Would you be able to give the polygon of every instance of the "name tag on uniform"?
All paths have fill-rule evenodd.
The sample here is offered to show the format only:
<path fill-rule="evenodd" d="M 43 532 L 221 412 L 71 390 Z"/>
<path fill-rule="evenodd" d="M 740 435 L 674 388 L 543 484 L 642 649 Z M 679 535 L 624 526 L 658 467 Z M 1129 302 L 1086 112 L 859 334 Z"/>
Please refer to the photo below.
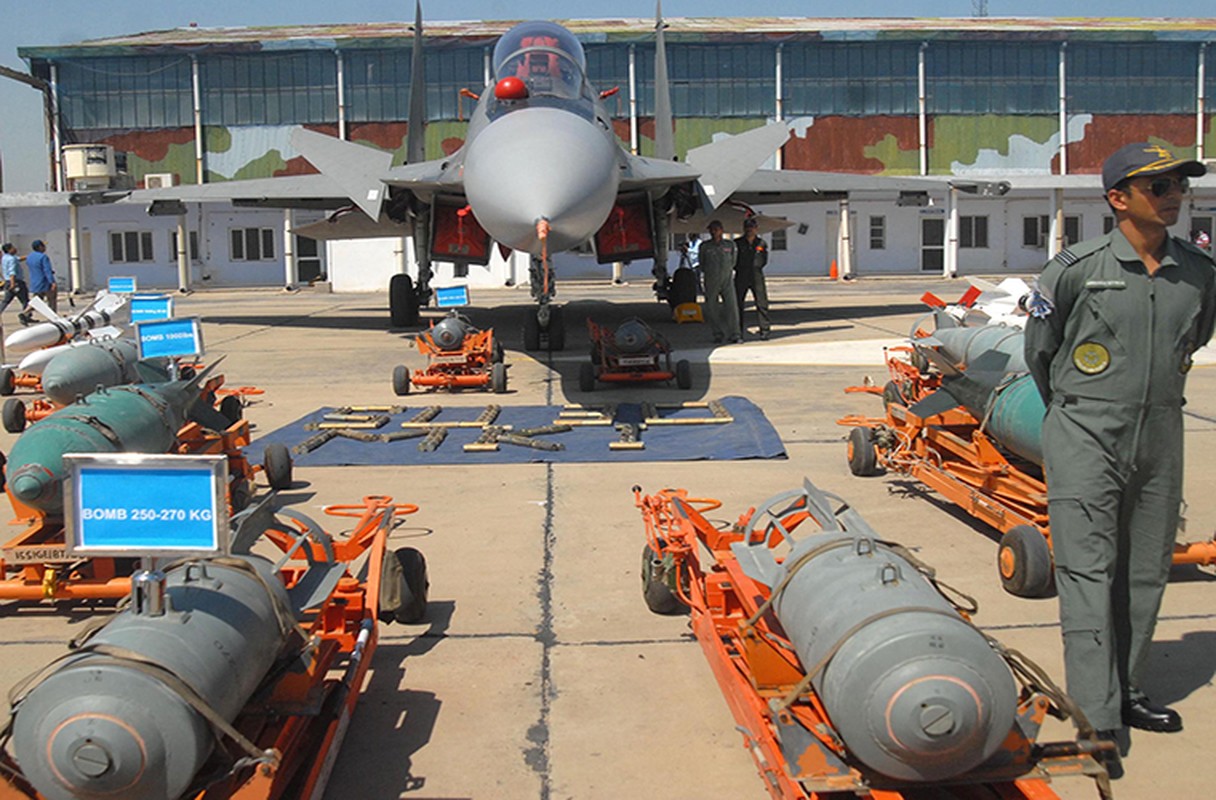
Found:
<path fill-rule="evenodd" d="M 1126 288 L 1126 281 L 1120 280 L 1087 280 L 1085 284 L 1085 288 L 1090 289 L 1122 289 Z"/>

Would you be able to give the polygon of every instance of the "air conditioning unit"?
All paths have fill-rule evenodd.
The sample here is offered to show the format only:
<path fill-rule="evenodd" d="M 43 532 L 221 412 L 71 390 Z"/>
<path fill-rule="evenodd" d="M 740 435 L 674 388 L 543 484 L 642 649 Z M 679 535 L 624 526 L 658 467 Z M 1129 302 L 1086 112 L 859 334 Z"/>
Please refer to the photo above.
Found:
<path fill-rule="evenodd" d="M 62 152 L 64 176 L 71 187 L 77 190 L 101 189 L 110 188 L 112 180 L 118 173 L 114 149 L 111 145 L 93 144 L 75 144 L 63 146 Z"/>
<path fill-rule="evenodd" d="M 177 173 L 149 173 L 144 176 L 144 185 L 146 189 L 160 189 L 169 188 L 178 185 L 179 182 Z"/>

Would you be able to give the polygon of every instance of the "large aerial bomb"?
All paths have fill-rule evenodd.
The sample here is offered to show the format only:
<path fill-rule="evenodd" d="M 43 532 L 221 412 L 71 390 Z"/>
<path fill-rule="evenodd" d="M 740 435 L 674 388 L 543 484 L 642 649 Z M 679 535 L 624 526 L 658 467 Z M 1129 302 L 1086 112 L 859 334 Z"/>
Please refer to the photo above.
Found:
<path fill-rule="evenodd" d="M 654 341 L 654 332 L 643 320 L 632 318 L 621 323 L 613 333 L 613 342 L 617 350 L 622 353 L 631 354 L 643 353 L 649 350 Z"/>
<path fill-rule="evenodd" d="M 86 395 L 98 388 L 147 381 L 149 370 L 157 370 L 158 381 L 167 381 L 169 376 L 163 359 L 144 363 L 142 374 L 138 367 L 138 348 L 135 342 L 124 339 L 92 341 L 81 347 L 70 347 L 56 355 L 43 369 L 41 384 L 44 393 L 54 402 L 61 405 L 71 404 L 78 396 Z"/>
<path fill-rule="evenodd" d="M 232 722 L 271 669 L 288 640 L 294 618 L 291 602 L 271 562 L 248 554 L 220 562 L 191 562 L 167 571 L 166 579 L 167 610 L 160 616 L 129 609 L 116 614 L 78 653 L 63 660 L 25 696 L 14 711 L 12 747 L 23 774 L 47 800 L 80 800 L 84 798 L 122 798 L 126 800 L 163 800 L 181 797 L 191 786 L 216 745 L 215 729 L 177 686 L 182 685 L 225 721 Z"/>
<path fill-rule="evenodd" d="M 1009 667 L 980 631 L 961 617 L 919 571 L 853 513 L 847 530 L 840 526 L 796 540 L 783 561 L 778 564 L 765 540 L 746 539 L 731 546 L 746 575 L 774 590 L 773 611 L 806 669 L 817 668 L 811 682 L 841 739 L 852 755 L 872 770 L 901 781 L 932 782 L 948 780 L 981 765 L 998 751 L 1015 724 L 1018 691 Z M 788 498 L 779 496 L 762 507 L 776 507 Z M 833 520 L 830 511 L 815 518 Z"/>
<path fill-rule="evenodd" d="M 928 417 L 962 405 L 976 420 L 983 420 L 985 432 L 1008 450 L 1036 464 L 1042 463 L 1041 428 L 1046 409 L 1033 378 L 1028 374 L 1024 354 L 1024 331 L 998 324 L 978 327 L 943 327 L 927 338 L 912 338 L 918 351 L 942 370 L 942 389 L 912 405 L 910 410 L 918 416 Z"/>
<path fill-rule="evenodd" d="M 118 322 L 119 310 L 124 308 L 126 301 L 122 296 L 103 292 L 88 308 L 71 318 L 61 317 L 47 309 L 43 312 L 50 316 L 49 321 L 35 324 L 15 331 L 5 339 L 5 348 L 19 351 L 58 345 L 89 332 L 110 326 L 112 322 Z M 38 305 L 32 300 L 31 305 Z"/>
<path fill-rule="evenodd" d="M 461 349 L 466 336 L 476 331 L 468 321 L 457 314 L 453 313 L 434 325 L 429 332 L 431 338 L 439 349 L 445 351 L 457 351 Z"/>
<path fill-rule="evenodd" d="M 22 503 L 49 514 L 60 513 L 63 507 L 64 454 L 72 453 L 167 453 L 175 443 L 177 433 L 187 419 L 202 413 L 201 423 L 223 430 L 228 425 L 217 412 L 201 403 L 199 386 L 209 371 L 209 367 L 192 379 L 160 384 L 137 384 L 103 389 L 57 411 L 23 433 L 9 451 L 6 471 L 9 491 Z"/>

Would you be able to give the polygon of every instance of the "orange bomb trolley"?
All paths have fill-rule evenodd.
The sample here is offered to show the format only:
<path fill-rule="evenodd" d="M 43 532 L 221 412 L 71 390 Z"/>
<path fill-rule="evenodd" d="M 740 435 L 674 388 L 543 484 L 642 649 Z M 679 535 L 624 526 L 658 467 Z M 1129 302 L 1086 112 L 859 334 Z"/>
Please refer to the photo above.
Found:
<path fill-rule="evenodd" d="M 679 389 L 686 390 L 692 387 L 691 364 L 686 360 L 678 360 L 673 368 L 670 345 L 664 337 L 636 316 L 624 321 L 614 329 L 586 320 L 591 342 L 591 360 L 580 365 L 579 390 L 586 392 L 594 391 L 596 382 L 615 383 L 637 383 L 675 380 Z"/>
<path fill-rule="evenodd" d="M 42 798 L 37 786 L 54 786 L 60 796 L 162 796 L 173 785 L 170 795 L 197 800 L 271 800 L 321 797 L 362 690 L 378 640 L 378 621 L 419 623 L 426 614 L 428 585 L 425 559 L 415 548 L 388 549 L 388 537 L 400 518 L 418 509 L 385 496 L 367 496 L 360 504 L 327 506 L 326 515 L 353 519 L 353 530 L 333 535 L 304 515 L 261 503 L 232 518 L 232 555 L 213 559 L 186 559 L 163 567 L 168 590 L 183 604 L 141 621 L 137 607 L 118 612 L 73 651 L 24 681 L 15 692 L 9 731 L 15 735 L 0 754 L 0 798 Z M 131 680 L 155 685 L 159 709 L 152 715 L 129 714 L 121 726 L 106 726 L 105 709 L 130 707 Z M 59 751 L 83 746 L 61 731 L 91 725 L 91 760 Z M 134 765 L 122 759 L 125 734 L 153 742 Z M 158 648 L 150 637 L 162 630 L 180 638 L 177 648 Z M 144 634 L 124 648 L 113 644 L 134 622 Z M 76 674 L 85 668 L 97 674 L 91 682 L 69 678 L 52 685 L 58 673 Z M 206 634 L 218 626 L 226 638 L 224 650 Z M 48 709 L 65 720 L 48 724 L 40 714 Z M 92 791 L 119 782 L 120 792 Z M 187 717 L 192 724 L 164 727 Z"/>
<path fill-rule="evenodd" d="M 418 351 L 428 359 L 427 367 L 411 372 L 404 364 L 394 367 L 392 379 L 394 392 L 399 396 L 408 395 L 412 386 L 447 389 L 487 388 L 496 393 L 504 393 L 507 389 L 507 367 L 501 342 L 495 338 L 492 329 L 483 331 L 476 328 L 464 316 L 452 311 L 443 319 L 415 338 Z"/>
<path fill-rule="evenodd" d="M 1109 797 L 1109 777 L 1097 758 L 1114 746 L 1098 739 L 1073 702 L 1032 663 L 979 631 L 967 620 L 975 602 L 949 589 L 903 548 L 881 540 L 854 509 L 806 482 L 803 489 L 783 493 L 742 514 L 733 526 L 709 521 L 704 514 L 721 506 L 717 500 L 693 498 L 684 489 L 666 489 L 648 497 L 633 487 L 648 539 L 642 554 L 643 595 L 649 608 L 658 613 L 690 612 L 693 628 L 769 793 L 775 798 L 826 798 L 846 795 L 881 800 L 922 797 L 1045 800 L 1058 797 L 1047 784 L 1058 775 L 1089 775 L 1097 781 L 1101 796 Z M 1051 744 L 1035 741 L 1047 713 L 1074 718 L 1078 740 Z"/>

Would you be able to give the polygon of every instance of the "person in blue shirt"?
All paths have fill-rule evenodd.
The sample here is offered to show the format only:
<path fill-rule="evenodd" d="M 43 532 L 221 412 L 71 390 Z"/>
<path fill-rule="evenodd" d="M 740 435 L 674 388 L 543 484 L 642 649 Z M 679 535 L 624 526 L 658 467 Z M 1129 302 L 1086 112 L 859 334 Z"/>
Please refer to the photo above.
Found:
<path fill-rule="evenodd" d="M 28 289 L 20 264 L 21 259 L 17 255 L 16 247 L 10 243 L 4 243 L 1 249 L 3 253 L 0 263 L 0 277 L 4 282 L 4 293 L 3 298 L 0 302 L 0 313 L 1 315 L 15 297 L 21 301 L 21 311 L 18 316 L 23 325 L 28 325 L 30 321 L 28 305 Z"/>
<path fill-rule="evenodd" d="M 46 248 L 43 240 L 36 240 L 31 244 L 32 252 L 27 256 L 26 261 L 29 273 L 29 292 L 45 300 L 52 310 L 57 310 L 57 283 L 50 258 L 46 254 Z"/>

